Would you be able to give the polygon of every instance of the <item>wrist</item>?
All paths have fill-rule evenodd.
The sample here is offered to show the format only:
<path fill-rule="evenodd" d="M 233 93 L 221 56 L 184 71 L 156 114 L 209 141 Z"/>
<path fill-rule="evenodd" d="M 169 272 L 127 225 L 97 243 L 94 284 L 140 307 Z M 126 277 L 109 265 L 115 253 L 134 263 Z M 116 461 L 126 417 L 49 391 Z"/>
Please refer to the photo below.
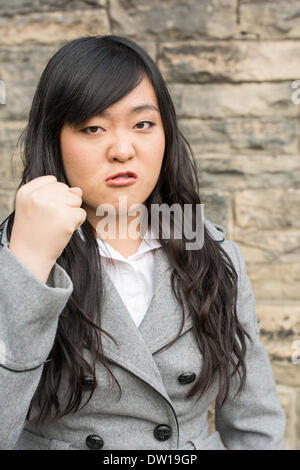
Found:
<path fill-rule="evenodd" d="M 36 251 L 30 250 L 24 248 L 19 245 L 11 244 L 8 245 L 8 249 L 17 257 L 19 261 L 29 269 L 40 281 L 46 284 L 51 271 L 55 263 L 55 260 L 51 261 L 39 255 Z"/>

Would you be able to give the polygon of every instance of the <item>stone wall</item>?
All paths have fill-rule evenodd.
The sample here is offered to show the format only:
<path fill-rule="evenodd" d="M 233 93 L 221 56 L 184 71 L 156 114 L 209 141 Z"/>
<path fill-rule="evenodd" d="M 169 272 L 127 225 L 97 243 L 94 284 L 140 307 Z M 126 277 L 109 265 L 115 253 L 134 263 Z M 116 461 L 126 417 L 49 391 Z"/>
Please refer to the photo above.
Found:
<path fill-rule="evenodd" d="M 228 237 L 236 241 L 244 254 L 255 295 L 262 340 L 270 356 L 280 398 L 287 417 L 286 444 L 288 449 L 300 449 L 300 359 L 300 297 L 300 104 L 294 104 L 292 83 L 300 78 L 300 1 L 256 0 L 151 0 L 68 0 L 11 0 L 0 4 L 0 79 L 6 83 L 6 105 L 0 105 L 0 221 L 11 211 L 20 168 L 17 151 L 11 166 L 11 159 L 17 139 L 25 125 L 33 93 L 40 74 L 52 54 L 66 41 L 81 35 L 110 33 L 124 35 L 142 45 L 156 61 L 166 79 L 175 104 L 180 126 L 190 141 L 197 158 L 202 197 L 206 217 L 225 226 Z"/>

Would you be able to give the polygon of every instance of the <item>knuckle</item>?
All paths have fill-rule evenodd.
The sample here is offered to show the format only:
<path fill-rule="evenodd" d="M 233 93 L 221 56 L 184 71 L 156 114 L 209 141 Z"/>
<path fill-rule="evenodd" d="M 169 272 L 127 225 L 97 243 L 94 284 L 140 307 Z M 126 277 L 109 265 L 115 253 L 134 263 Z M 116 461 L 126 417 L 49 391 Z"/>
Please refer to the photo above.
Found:
<path fill-rule="evenodd" d="M 62 188 L 68 190 L 69 190 L 69 186 L 65 183 L 58 181 L 57 180 L 57 185 L 58 185 Z"/>
<path fill-rule="evenodd" d="M 42 200 L 40 192 L 37 190 L 35 190 L 31 192 L 30 196 L 29 196 L 31 201 L 33 204 L 38 206 L 41 205 Z"/>

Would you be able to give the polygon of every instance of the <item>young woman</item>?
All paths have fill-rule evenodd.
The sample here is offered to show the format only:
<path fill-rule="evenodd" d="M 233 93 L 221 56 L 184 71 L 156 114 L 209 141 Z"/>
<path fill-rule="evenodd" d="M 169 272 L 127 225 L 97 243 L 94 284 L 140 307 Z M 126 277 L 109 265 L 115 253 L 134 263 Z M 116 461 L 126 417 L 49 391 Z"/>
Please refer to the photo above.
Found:
<path fill-rule="evenodd" d="M 192 207 L 194 225 L 200 200 L 195 161 L 188 142 L 178 128 L 174 107 L 163 78 L 156 65 L 142 48 L 127 38 L 110 35 L 81 37 L 66 44 L 51 58 L 40 79 L 33 101 L 24 135 L 24 172 L 16 194 L 15 209 L 3 223 L 0 250 L 0 448 L 5 449 L 257 449 L 284 449 L 285 417 L 278 398 L 268 356 L 260 340 L 254 298 L 244 259 L 237 244 L 225 238 L 225 228 L 204 218 L 204 242 L 200 249 L 187 249 L 185 232 L 177 239 L 172 228 L 169 238 L 163 236 L 163 221 L 156 224 L 157 236 L 153 236 L 151 208 L 155 205 Z M 125 218 L 129 225 L 137 216 L 121 208 L 120 197 L 126 198 L 128 208 L 135 204 L 146 207 L 147 237 L 143 231 L 134 239 L 127 230 L 124 236 L 105 236 L 98 226 L 105 216 L 96 210 L 106 204 L 115 209 L 117 229 Z M 207 421 L 208 410 L 213 403 L 215 408 L 216 431 L 210 436 Z M 175 215 L 170 211 L 171 220 L 175 227 Z M 123 177 L 113 178 L 122 171 Z"/>

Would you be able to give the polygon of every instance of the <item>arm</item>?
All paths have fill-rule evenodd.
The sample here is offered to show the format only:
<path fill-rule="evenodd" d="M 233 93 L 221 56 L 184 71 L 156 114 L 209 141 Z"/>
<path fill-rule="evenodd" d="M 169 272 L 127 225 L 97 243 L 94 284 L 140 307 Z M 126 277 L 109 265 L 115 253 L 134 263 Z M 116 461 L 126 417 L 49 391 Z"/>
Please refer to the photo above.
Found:
<path fill-rule="evenodd" d="M 31 401 L 39 382 L 45 362 L 52 348 L 55 338 L 59 315 L 64 308 L 73 290 L 73 284 L 67 273 L 56 263 L 53 267 L 46 283 L 37 278 L 8 248 L 8 243 L 4 243 L 0 248 L 0 398 L 0 414 L 1 418 L 0 435 L 0 449 L 13 449 L 23 428 L 27 412 Z"/>
<path fill-rule="evenodd" d="M 237 312 L 242 325 L 250 335 L 253 341 L 252 343 L 246 338 L 247 351 L 245 360 L 247 372 L 245 389 L 234 399 L 234 394 L 238 388 L 235 374 L 228 398 L 222 408 L 216 402 L 215 416 L 216 428 L 219 432 L 226 447 L 233 450 L 254 449 L 259 450 L 284 449 L 285 416 L 276 392 L 276 387 L 270 362 L 266 351 L 260 339 L 257 315 L 255 309 L 255 300 L 250 281 L 246 271 L 245 261 L 238 245 L 234 242 L 230 242 L 234 250 L 234 256 L 237 261 L 236 269 L 239 277 L 238 289 Z"/>

